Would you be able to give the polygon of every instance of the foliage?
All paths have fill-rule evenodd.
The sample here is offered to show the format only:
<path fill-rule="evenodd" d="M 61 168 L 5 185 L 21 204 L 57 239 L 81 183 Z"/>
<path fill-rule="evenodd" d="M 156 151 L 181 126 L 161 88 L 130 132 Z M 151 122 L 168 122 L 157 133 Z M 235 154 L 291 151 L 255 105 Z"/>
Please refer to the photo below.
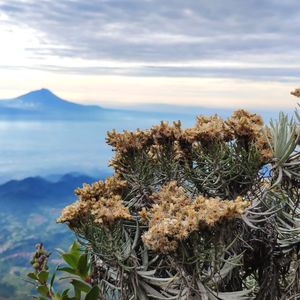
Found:
<path fill-rule="evenodd" d="M 272 300 L 281 299 L 300 299 L 300 211 L 299 207 L 300 157 L 297 147 L 299 140 L 296 121 L 283 114 L 267 128 L 259 116 L 240 109 L 225 121 L 218 116 L 207 117 L 199 116 L 194 127 L 183 129 L 178 121 L 172 125 L 162 122 L 148 130 L 118 133 L 114 131 L 108 133 L 107 141 L 116 154 L 110 164 L 116 173 L 111 177 L 76 190 L 79 200 L 64 209 L 58 222 L 65 222 L 77 236 L 79 241 L 93 256 L 93 283 L 101 289 L 101 299 L 182 299 L 224 300 L 245 299 Z"/>
<path fill-rule="evenodd" d="M 42 244 L 36 244 L 36 250 L 31 261 L 34 272 L 28 273 L 27 275 L 33 282 L 36 287 L 36 290 L 39 296 L 34 296 L 35 299 L 43 300 L 47 299 L 60 300 L 78 300 L 82 299 L 87 300 L 97 300 L 99 297 L 99 288 L 96 286 L 92 287 L 91 270 L 91 263 L 90 258 L 87 252 L 81 253 L 79 243 L 74 242 L 67 253 L 61 250 L 60 249 L 61 257 L 67 265 L 62 267 L 59 265 L 51 275 L 48 269 L 48 258 L 50 255 L 44 248 Z M 73 288 L 73 295 L 70 297 L 70 287 L 60 292 L 56 292 L 54 287 L 58 272 L 68 275 L 67 279 Z M 63 277 L 59 279 L 65 279 Z M 85 295 L 83 299 L 83 295 Z"/>

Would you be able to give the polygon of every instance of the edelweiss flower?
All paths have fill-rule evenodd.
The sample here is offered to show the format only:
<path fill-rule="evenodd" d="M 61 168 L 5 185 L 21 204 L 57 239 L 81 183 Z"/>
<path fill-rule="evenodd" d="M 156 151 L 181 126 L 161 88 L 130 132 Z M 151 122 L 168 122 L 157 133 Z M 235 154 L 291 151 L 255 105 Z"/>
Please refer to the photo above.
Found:
<path fill-rule="evenodd" d="M 300 97 L 300 89 L 299 88 L 295 89 L 295 90 L 291 92 L 291 95 L 293 95 L 297 97 Z"/>
<path fill-rule="evenodd" d="M 200 196 L 193 200 L 188 196 L 183 188 L 178 186 L 176 182 L 173 181 L 161 188 L 160 192 L 153 194 L 152 199 L 156 204 L 146 212 L 144 208 L 140 213 L 141 216 L 145 216 L 146 221 L 150 219 L 148 231 L 143 234 L 142 239 L 146 246 L 153 250 L 165 253 L 176 250 L 178 241 L 186 239 L 193 231 L 199 230 L 200 223 L 211 227 L 224 218 L 233 218 L 241 215 L 250 202 L 243 200 L 240 196 L 233 200 L 223 200 L 216 198 L 207 198 Z"/>
<path fill-rule="evenodd" d="M 127 182 L 121 178 L 117 173 L 111 177 L 107 177 L 105 181 L 99 181 L 92 184 L 93 185 L 84 184 L 82 188 L 75 191 L 79 198 L 79 200 L 68 206 L 63 209 L 61 215 L 57 220 L 57 222 L 68 222 L 72 225 L 80 220 L 84 221 L 87 216 L 92 216 L 95 223 L 100 224 L 109 225 L 115 221 L 121 219 L 129 219 L 132 217 L 129 213 L 128 208 L 124 206 L 122 199 L 119 193 L 127 186 Z"/>

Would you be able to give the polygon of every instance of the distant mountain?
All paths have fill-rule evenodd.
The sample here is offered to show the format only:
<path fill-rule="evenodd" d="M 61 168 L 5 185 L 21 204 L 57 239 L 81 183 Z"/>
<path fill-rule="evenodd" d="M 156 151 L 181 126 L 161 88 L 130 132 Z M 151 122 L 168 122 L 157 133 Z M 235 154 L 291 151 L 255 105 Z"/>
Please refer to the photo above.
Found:
<path fill-rule="evenodd" d="M 40 117 L 64 119 L 80 117 L 81 118 L 93 118 L 101 115 L 104 109 L 99 106 L 93 105 L 83 105 L 70 102 L 59 97 L 47 89 L 40 89 L 12 99 L 2 100 L 0 102 L 0 117 L 11 118 L 38 118 Z"/>
<path fill-rule="evenodd" d="M 41 177 L 29 177 L 22 180 L 11 180 L 1 185 L 0 186 L 0 206 L 2 211 L 13 211 L 16 213 L 21 211 L 23 212 L 30 211 L 34 208 L 41 207 L 47 203 L 48 206 L 61 206 L 68 201 L 72 200 L 75 196 L 73 192 L 77 187 L 81 187 L 85 183 L 91 183 L 97 180 L 96 179 L 82 174 L 74 174 L 67 174 L 61 177 L 58 181 L 54 182 L 49 181 Z"/>
<path fill-rule="evenodd" d="M 142 112 L 137 109 L 128 110 L 115 108 L 105 108 L 95 105 L 85 105 L 74 103 L 59 97 L 49 90 L 47 89 L 39 89 L 15 98 L 11 99 L 0 100 L 0 119 L 9 121 L 14 120 L 79 120 L 81 121 L 86 120 L 109 121 L 116 120 L 122 124 L 122 128 L 124 128 L 123 124 L 127 124 L 133 120 L 141 119 L 155 120 L 159 119 L 174 120 L 183 115 L 181 111 L 176 109 L 171 112 L 167 112 L 153 109 L 151 110 L 146 110 Z"/>
<path fill-rule="evenodd" d="M 169 120 L 186 119 L 190 119 L 197 115 L 211 115 L 216 113 L 225 118 L 232 114 L 233 109 L 217 108 L 201 106 L 190 106 L 166 104 L 145 104 L 110 108 L 106 108 L 95 105 L 86 105 L 74 103 L 59 97 L 49 90 L 45 88 L 33 91 L 18 97 L 12 99 L 0 100 L 0 120 L 12 120 L 16 119 L 27 120 L 81 120 L 94 120 L 109 121 L 116 120 L 128 126 L 129 122 L 134 120 L 141 119 L 155 120 L 160 119 Z M 275 110 L 263 110 L 258 109 L 250 111 L 258 113 L 267 121 L 271 118 L 277 117 L 279 111 Z"/>

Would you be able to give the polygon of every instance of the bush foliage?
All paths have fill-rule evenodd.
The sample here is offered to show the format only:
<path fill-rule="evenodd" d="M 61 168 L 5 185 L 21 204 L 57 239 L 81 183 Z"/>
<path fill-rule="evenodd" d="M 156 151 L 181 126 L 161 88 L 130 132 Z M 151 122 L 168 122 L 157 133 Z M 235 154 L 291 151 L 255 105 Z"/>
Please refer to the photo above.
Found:
<path fill-rule="evenodd" d="M 113 176 L 76 190 L 78 200 L 64 209 L 58 221 L 66 223 L 77 236 L 84 249 L 90 253 L 92 266 L 91 285 L 100 288 L 100 299 L 201 299 L 205 300 L 264 299 L 300 299 L 300 212 L 299 208 L 300 158 L 297 148 L 299 137 L 297 126 L 299 119 L 297 112 L 292 120 L 280 113 L 279 119 L 265 126 L 260 116 L 239 109 L 226 121 L 216 115 L 209 117 L 199 116 L 194 127 L 184 129 L 179 121 L 172 124 L 162 122 L 148 130 L 126 131 L 119 133 L 112 131 L 107 134 L 107 143 L 113 147 L 114 157 L 110 163 L 115 171 Z"/>

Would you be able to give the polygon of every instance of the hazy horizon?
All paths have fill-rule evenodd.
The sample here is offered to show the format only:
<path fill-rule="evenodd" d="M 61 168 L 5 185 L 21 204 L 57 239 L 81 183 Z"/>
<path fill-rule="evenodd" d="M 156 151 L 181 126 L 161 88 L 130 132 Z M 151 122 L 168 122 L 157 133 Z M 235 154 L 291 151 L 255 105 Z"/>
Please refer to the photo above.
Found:
<path fill-rule="evenodd" d="M 179 102 L 177 103 L 161 101 L 163 102 L 156 102 L 152 101 L 146 102 L 133 102 L 111 101 L 101 101 L 101 100 L 94 102 L 90 101 L 86 101 L 84 98 L 80 99 L 74 99 L 63 97 L 62 94 L 58 94 L 55 90 L 51 90 L 46 87 L 38 87 L 34 89 L 22 92 L 18 94 L 14 92 L 5 97 L 0 94 L 0 101 L 12 100 L 19 97 L 27 94 L 33 92 L 45 89 L 50 91 L 58 97 L 71 102 L 84 105 L 96 105 L 104 108 L 133 110 L 135 109 L 142 110 L 160 111 L 164 111 L 164 109 L 169 107 L 174 108 L 185 109 L 180 112 L 186 111 L 189 113 L 196 113 L 188 109 L 196 108 L 221 109 L 231 111 L 241 108 L 246 109 L 257 111 L 266 112 L 270 110 L 274 111 L 278 111 L 282 110 L 287 111 L 295 108 L 297 104 L 294 97 L 293 105 L 289 106 L 284 105 L 280 106 L 273 106 L 271 107 L 267 105 L 256 106 L 238 105 L 231 105 L 229 106 L 223 103 L 202 103 L 204 104 L 193 103 Z M 290 98 L 290 91 L 288 95 Z"/>

